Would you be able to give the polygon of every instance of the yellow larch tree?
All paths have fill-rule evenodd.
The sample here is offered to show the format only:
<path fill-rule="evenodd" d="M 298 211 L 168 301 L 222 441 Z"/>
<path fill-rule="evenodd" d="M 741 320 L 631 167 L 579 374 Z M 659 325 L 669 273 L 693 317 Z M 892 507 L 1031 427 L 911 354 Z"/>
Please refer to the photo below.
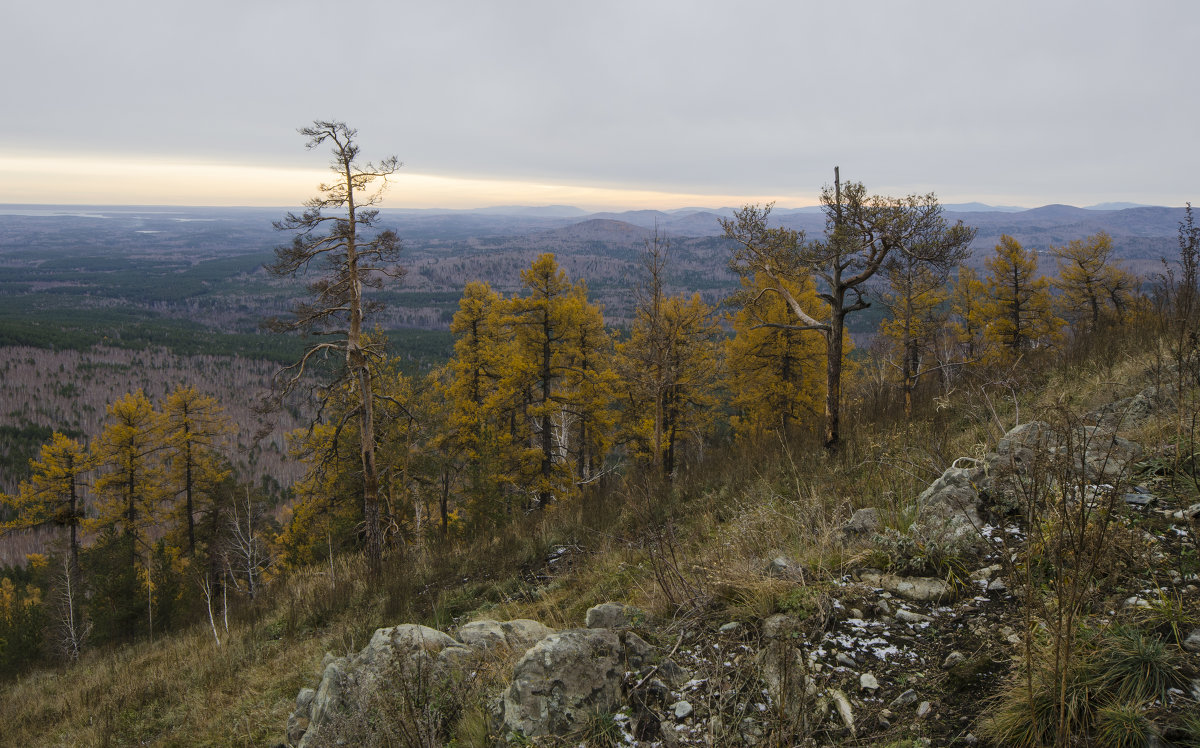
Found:
<path fill-rule="evenodd" d="M 232 473 L 221 453 L 225 440 L 233 434 L 232 424 L 215 398 L 203 394 L 193 386 L 179 385 L 162 403 L 165 454 L 167 467 L 166 482 L 172 497 L 182 500 L 181 529 L 186 540 L 186 551 L 190 557 L 196 553 L 196 516 L 201 510 L 200 502 L 212 503 L 218 484 Z"/>
<path fill-rule="evenodd" d="M 1058 276 L 1053 285 L 1060 291 L 1058 302 L 1066 318 L 1084 329 L 1093 330 L 1106 321 L 1120 322 L 1131 304 L 1135 280 L 1132 275 L 1116 264 L 1111 236 L 1104 231 L 1082 239 L 1076 239 L 1063 246 L 1051 246 L 1050 250 L 1056 260 Z"/>
<path fill-rule="evenodd" d="M 743 277 L 738 310 L 731 319 L 734 335 L 726 344 L 726 377 L 736 415 L 732 421 L 738 434 L 756 437 L 772 431 L 788 434 L 792 429 L 819 425 L 824 414 L 826 360 L 826 345 L 821 338 L 791 324 L 794 315 L 783 296 L 766 292 L 781 282 L 759 274 L 753 280 Z M 811 277 L 799 276 L 794 280 L 788 280 L 785 287 L 792 299 L 820 312 L 822 305 Z M 844 356 L 850 352 L 847 339 L 840 347 Z"/>
<path fill-rule="evenodd" d="M 1047 348 L 1059 340 L 1062 321 L 1054 313 L 1049 280 L 1039 274 L 1036 250 L 1026 250 L 1012 236 L 1002 235 L 993 255 L 985 261 L 989 272 L 985 313 L 989 320 L 984 336 L 995 345 L 1002 361 L 1011 362 L 1028 351 Z"/>

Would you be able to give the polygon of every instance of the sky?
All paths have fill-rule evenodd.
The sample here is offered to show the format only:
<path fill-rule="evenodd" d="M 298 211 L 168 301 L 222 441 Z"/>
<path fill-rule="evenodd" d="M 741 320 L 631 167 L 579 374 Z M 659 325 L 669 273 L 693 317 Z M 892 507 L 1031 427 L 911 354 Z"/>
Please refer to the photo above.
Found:
<path fill-rule="evenodd" d="M 1198 199 L 1200 98 L 1196 97 L 1200 4 L 1191 0 L 905 1 L 616 0 L 312 2 L 308 0 L 41 0 L 7 3 L 0 29 L 1 94 L 8 114 L 0 119 L 0 203 L 293 206 L 314 195 L 329 154 L 306 150 L 297 129 L 317 119 L 343 120 L 356 129 L 364 158 L 398 156 L 405 166 L 389 184 L 385 207 L 417 208 L 568 204 L 592 209 L 718 207 L 773 200 L 785 207 L 813 205 L 838 164 L 842 175 L 886 195 L 935 192 L 942 201 L 1030 206 L 1118 201 L 1170 205 Z"/>

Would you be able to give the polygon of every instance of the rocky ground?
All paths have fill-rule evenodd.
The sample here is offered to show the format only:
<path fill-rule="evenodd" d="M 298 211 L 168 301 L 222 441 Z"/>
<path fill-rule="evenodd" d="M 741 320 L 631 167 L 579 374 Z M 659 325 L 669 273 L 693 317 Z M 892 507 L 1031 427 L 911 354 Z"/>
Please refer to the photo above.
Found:
<path fill-rule="evenodd" d="M 426 705 L 455 703 L 461 720 L 463 704 L 431 684 L 450 684 L 449 691 L 472 694 L 487 708 L 477 716 L 480 734 L 516 744 L 678 746 L 824 744 L 863 745 L 969 745 L 981 743 L 980 718 L 1046 624 L 1032 613 L 1017 575 L 1029 568 L 1031 547 L 1046 555 L 1048 514 L 1027 527 L 1029 515 L 1013 509 L 1047 455 L 1064 471 L 1053 485 L 1061 502 L 1091 523 L 1106 521 L 1104 577 L 1096 576 L 1085 613 L 1096 627 L 1123 620 L 1160 635 L 1179 655 L 1179 676 L 1156 711 L 1179 714 L 1197 710 L 1200 702 L 1200 629 L 1193 626 L 1200 602 L 1197 556 L 1200 506 L 1166 498 L 1155 481 L 1154 456 L 1115 433 L 1114 412 L 1122 425 L 1153 416 L 1156 394 L 1149 391 L 1087 415 L 1084 425 L 1064 428 L 1036 422 L 1015 427 L 983 460 L 958 461 L 919 498 L 918 520 L 903 543 L 881 538 L 879 519 L 869 509 L 856 513 L 842 530 L 847 544 L 876 537 L 888 551 L 871 555 L 872 560 L 934 547 L 955 548 L 938 576 L 921 576 L 865 566 L 832 582 L 804 587 L 802 571 L 784 556 L 763 563 L 762 574 L 795 584 L 800 591 L 790 609 L 760 618 L 722 620 L 719 609 L 695 608 L 666 621 L 619 602 L 603 602 L 588 611 L 584 627 L 555 631 L 535 621 L 473 621 L 447 633 L 409 624 L 378 630 L 369 645 L 353 657 L 327 659 L 318 687 L 301 691 L 288 726 L 288 744 L 304 748 L 350 741 L 371 742 L 372 730 L 388 730 L 388 712 L 374 701 L 380 683 L 423 681 L 428 687 L 389 712 L 393 722 L 428 725 L 433 736 L 439 716 Z M 546 579 L 569 564 L 570 549 L 561 548 L 547 558 Z"/>

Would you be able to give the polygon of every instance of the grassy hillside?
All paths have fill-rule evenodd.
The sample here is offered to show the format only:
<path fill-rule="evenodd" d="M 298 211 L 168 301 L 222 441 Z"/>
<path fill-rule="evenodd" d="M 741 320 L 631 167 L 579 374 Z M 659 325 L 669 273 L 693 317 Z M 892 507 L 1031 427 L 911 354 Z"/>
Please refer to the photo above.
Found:
<path fill-rule="evenodd" d="M 901 657 L 878 662 L 863 654 L 883 685 L 879 696 L 859 696 L 857 682 L 830 660 L 820 677 L 854 695 L 857 729 L 853 734 L 833 716 L 788 734 L 771 721 L 755 741 L 728 728 L 761 698 L 740 687 L 763 676 L 750 652 L 762 647 L 766 618 L 782 612 L 799 622 L 814 651 L 850 634 L 884 597 L 860 575 L 868 567 L 960 581 L 981 561 L 890 542 L 888 530 L 905 531 L 915 519 L 917 495 L 957 458 L 981 455 L 1017 422 L 1082 413 L 1153 384 L 1176 387 L 1185 396 L 1178 407 L 1124 433 L 1147 448 L 1131 479 L 1159 496 L 1156 512 L 1120 507 L 1107 542 L 1115 571 L 1096 582 L 1095 605 L 1083 620 L 1078 657 L 1099 668 L 1100 652 L 1131 630 L 1162 643 L 1162 659 L 1181 674 L 1174 709 L 1137 704 L 1126 726 L 1132 735 L 1150 723 L 1192 746 L 1200 735 L 1185 681 L 1200 675 L 1198 656 L 1180 650 L 1179 639 L 1200 623 L 1196 523 L 1165 516 L 1197 501 L 1195 392 L 1172 372 L 1161 348 L 1148 341 L 1124 340 L 1055 370 L 962 390 L 908 424 L 854 412 L 845 449 L 832 457 L 801 436 L 790 443 L 736 445 L 712 452 L 668 484 L 633 471 L 570 502 L 522 518 L 484 538 L 436 540 L 393 552 L 380 579 L 370 581 L 359 557 L 351 555 L 277 579 L 257 600 L 236 599 L 226 627 L 218 615 L 215 634 L 206 622 L 166 637 L 86 653 L 78 665 L 28 673 L 0 686 L 3 745 L 273 745 L 280 742 L 298 689 L 316 685 L 325 652 L 345 655 L 361 648 L 376 627 L 414 621 L 446 630 L 470 619 L 531 617 L 557 628 L 580 626 L 588 607 L 610 599 L 637 605 L 650 614 L 642 634 L 665 650 L 674 644 L 695 678 L 726 687 L 697 687 L 691 696 L 712 743 L 877 745 L 962 744 L 968 734 L 993 746 L 1015 742 L 989 715 L 998 714 L 1022 730 L 1022 713 L 1005 713 L 1005 695 L 1020 689 L 1021 663 L 1031 650 L 1050 643 L 1038 632 L 1038 616 L 1020 590 L 1014 567 L 1004 566 L 1009 588 L 963 596 L 954 605 L 922 607 L 933 623 L 891 634 Z M 456 745 L 486 745 L 486 701 L 512 673 L 500 667 L 460 694 L 449 740 Z M 855 509 L 875 507 L 885 526 L 876 534 L 848 538 L 841 529 Z M 931 711 L 890 706 L 893 697 L 912 687 Z M 1105 702 L 1096 723 L 1117 730 L 1120 707 Z M 1013 537 L 1044 537 L 1012 516 Z M 950 652 L 959 652 L 965 664 L 941 667 Z M 734 635 L 724 660 L 697 654 L 729 646 Z M 602 729 L 581 741 L 607 746 Z M 719 626 L 740 623 L 738 634 L 721 634 Z M 1145 598 L 1146 606 L 1122 604 L 1130 595 Z M 1013 541 L 1012 553 L 1026 553 L 1029 546 Z M 785 556 L 785 574 L 771 563 Z"/>

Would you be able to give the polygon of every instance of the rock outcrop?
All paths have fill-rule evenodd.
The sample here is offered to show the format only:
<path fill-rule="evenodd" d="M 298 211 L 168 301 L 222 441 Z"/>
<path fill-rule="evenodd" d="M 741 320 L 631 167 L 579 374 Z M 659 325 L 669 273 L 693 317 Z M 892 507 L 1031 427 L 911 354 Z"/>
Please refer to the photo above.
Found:
<path fill-rule="evenodd" d="M 568 629 L 548 636 L 529 650 L 515 666 L 513 680 L 503 699 L 503 719 L 505 728 L 528 737 L 568 734 L 583 728 L 592 715 L 613 712 L 622 702 L 622 689 L 625 673 L 637 670 L 648 662 L 653 651 L 650 645 L 631 632 L 603 628 Z"/>
<path fill-rule="evenodd" d="M 495 704 L 497 727 L 529 737 L 564 736 L 580 730 L 593 715 L 611 713 L 625 705 L 627 678 L 642 673 L 677 684 L 687 679 L 687 674 L 671 661 L 656 662 L 656 650 L 630 629 L 646 620 L 644 611 L 618 603 L 604 603 L 587 612 L 588 627 L 557 632 L 529 618 L 508 621 L 478 620 L 459 627 L 456 638 L 426 626 L 407 624 L 378 629 L 361 652 L 345 657 L 326 656 L 318 687 L 301 689 L 287 724 L 288 745 L 306 748 L 319 742 L 317 737 L 326 727 L 336 733 L 338 720 L 361 713 L 371 699 L 388 698 L 389 691 L 397 689 L 396 679 L 422 678 L 431 682 L 465 672 L 484 655 L 505 651 L 522 654 L 515 665 L 511 684 Z M 666 690 L 660 680 L 654 680 L 660 690 Z"/>
<path fill-rule="evenodd" d="M 482 652 L 498 647 L 523 651 L 554 632 L 536 621 L 519 619 L 505 622 L 480 621 L 464 625 L 456 639 L 438 630 L 415 624 L 404 624 L 376 630 L 368 644 L 354 656 L 342 657 L 326 656 L 320 681 L 316 689 L 304 688 L 298 694 L 295 711 L 288 718 L 287 735 L 290 745 L 306 748 L 323 728 L 334 722 L 342 715 L 355 712 L 364 706 L 358 702 L 362 695 L 385 689 L 388 679 L 396 676 L 435 678 L 449 670 L 458 669 L 471 662 Z"/>

